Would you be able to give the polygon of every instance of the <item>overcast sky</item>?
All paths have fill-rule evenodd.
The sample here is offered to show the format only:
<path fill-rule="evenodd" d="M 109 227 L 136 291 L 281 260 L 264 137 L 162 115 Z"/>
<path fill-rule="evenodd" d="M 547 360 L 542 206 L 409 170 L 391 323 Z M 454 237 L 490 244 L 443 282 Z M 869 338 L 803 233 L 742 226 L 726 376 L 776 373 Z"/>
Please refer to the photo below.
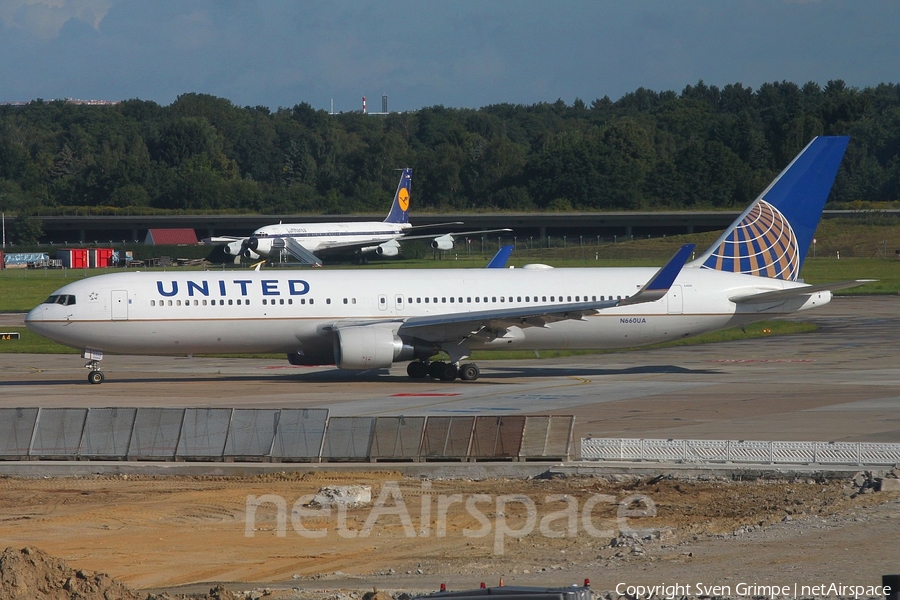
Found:
<path fill-rule="evenodd" d="M 314 2 L 291 0 L 0 0 L 0 102 L 63 98 L 119 100 L 137 98 L 169 105 L 183 92 L 211 93 L 242 106 L 290 107 L 301 102 L 327 110 L 333 98 L 335 111 L 357 110 L 366 95 L 370 112 L 381 108 L 381 95 L 388 94 L 390 110 L 412 110 L 427 106 L 476 107 L 499 103 L 529 104 L 581 98 L 587 103 L 606 95 L 615 100 L 639 87 L 678 91 L 700 80 L 718 86 L 739 82 L 754 88 L 765 82 L 788 80 L 799 84 L 841 79 L 854 88 L 900 81 L 900 2 L 896 0 L 680 0 L 671 2 L 634 0 L 441 0 L 331 0 Z"/>

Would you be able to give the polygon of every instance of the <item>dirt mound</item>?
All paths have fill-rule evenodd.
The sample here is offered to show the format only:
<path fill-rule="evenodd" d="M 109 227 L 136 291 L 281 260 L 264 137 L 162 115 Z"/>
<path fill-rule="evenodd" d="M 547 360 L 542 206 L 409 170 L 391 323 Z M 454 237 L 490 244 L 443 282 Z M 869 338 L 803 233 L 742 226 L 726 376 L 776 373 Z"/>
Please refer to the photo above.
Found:
<path fill-rule="evenodd" d="M 28 547 L 20 549 L 8 547 L 0 555 L 0 598 L 15 600 L 139 600 L 143 597 L 105 574 L 70 568 L 66 562 L 53 557 L 38 549 Z"/>

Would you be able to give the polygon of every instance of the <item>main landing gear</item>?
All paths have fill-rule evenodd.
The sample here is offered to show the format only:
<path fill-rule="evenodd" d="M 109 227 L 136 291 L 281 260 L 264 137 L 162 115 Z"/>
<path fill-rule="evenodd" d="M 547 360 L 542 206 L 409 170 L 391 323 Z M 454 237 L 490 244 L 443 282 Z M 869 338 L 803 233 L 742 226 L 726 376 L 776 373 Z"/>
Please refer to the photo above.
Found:
<path fill-rule="evenodd" d="M 429 377 L 443 381 L 454 381 L 457 377 L 464 381 L 472 381 L 477 380 L 480 374 L 480 370 L 475 363 L 468 363 L 460 365 L 456 363 L 439 361 L 429 362 L 417 360 L 409 363 L 407 369 L 408 376 L 413 379 L 418 379 Z"/>

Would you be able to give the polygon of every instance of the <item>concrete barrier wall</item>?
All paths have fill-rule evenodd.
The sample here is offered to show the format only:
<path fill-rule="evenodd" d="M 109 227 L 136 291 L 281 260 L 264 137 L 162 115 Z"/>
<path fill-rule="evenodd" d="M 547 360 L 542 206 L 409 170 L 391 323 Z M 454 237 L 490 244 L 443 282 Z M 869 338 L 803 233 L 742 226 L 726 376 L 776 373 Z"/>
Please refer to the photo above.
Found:
<path fill-rule="evenodd" d="M 631 461 L 653 461 L 703 464 L 710 463 L 793 465 L 799 464 L 881 466 L 900 464 L 900 444 L 878 443 L 818 442 L 719 440 L 606 438 L 583 438 L 581 442 L 581 460 Z"/>
<path fill-rule="evenodd" d="M 539 416 L 466 416 L 328 417 L 328 409 L 151 408 L 118 407 L 100 408 L 25 408 L 0 408 L 0 459 L 126 460 L 235 461 L 308 461 L 539 460 L 567 460 L 570 454 L 574 417 L 567 415 Z"/>

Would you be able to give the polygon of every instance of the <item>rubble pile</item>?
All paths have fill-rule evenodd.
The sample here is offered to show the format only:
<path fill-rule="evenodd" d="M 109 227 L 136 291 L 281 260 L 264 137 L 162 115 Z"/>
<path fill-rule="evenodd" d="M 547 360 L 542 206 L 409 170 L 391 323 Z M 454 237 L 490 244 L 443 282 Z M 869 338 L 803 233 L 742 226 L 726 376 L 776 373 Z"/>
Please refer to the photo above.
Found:
<path fill-rule="evenodd" d="M 71 568 L 63 561 L 53 557 L 40 550 L 28 547 L 19 549 L 9 547 L 5 549 L 0 556 L 0 598 L 11 600 L 140 600 L 144 598 L 105 574 Z"/>

